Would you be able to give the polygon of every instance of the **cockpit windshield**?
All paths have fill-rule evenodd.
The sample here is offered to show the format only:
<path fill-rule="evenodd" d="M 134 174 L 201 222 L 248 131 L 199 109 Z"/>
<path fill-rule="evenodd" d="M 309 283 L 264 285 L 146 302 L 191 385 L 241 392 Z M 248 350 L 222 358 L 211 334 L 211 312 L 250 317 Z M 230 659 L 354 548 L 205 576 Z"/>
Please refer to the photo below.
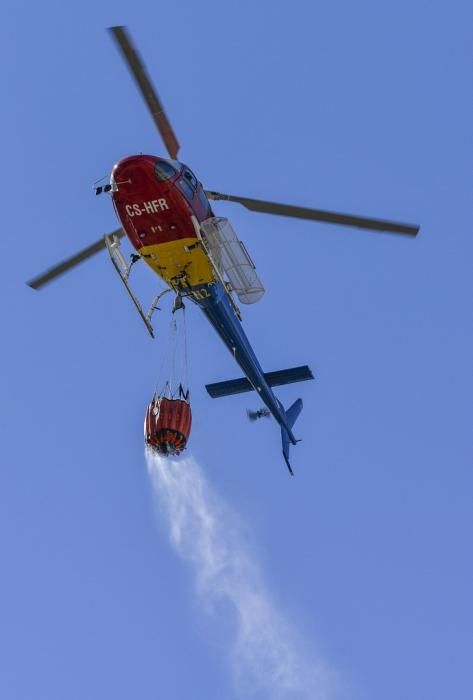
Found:
<path fill-rule="evenodd" d="M 162 182 L 168 180 L 178 174 L 181 168 L 181 164 L 177 161 L 161 160 L 157 160 L 155 167 L 155 174 L 158 181 Z"/>

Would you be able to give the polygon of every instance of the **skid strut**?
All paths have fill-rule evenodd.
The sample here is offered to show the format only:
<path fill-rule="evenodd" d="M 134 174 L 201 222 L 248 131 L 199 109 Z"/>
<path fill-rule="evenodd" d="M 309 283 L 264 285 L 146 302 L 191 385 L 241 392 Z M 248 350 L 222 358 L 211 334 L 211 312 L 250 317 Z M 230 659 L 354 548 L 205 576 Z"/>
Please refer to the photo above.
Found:
<path fill-rule="evenodd" d="M 129 265 L 126 261 L 120 249 L 120 239 L 114 234 L 104 237 L 106 246 L 113 264 L 128 293 L 130 296 L 150 335 L 154 338 L 154 331 L 151 320 L 154 311 L 159 308 L 157 305 L 161 297 L 172 290 L 166 289 L 158 293 L 154 298 L 146 314 L 132 289 L 129 283 L 129 278 L 131 270 L 135 263 L 142 259 L 139 255 L 133 254 Z"/>

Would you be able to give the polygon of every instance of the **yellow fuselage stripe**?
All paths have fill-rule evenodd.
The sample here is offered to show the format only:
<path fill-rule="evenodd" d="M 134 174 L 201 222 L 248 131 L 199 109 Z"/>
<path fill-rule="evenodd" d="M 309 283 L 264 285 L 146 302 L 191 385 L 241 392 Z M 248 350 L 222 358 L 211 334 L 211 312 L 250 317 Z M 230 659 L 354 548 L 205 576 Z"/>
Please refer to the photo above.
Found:
<path fill-rule="evenodd" d="M 172 279 L 184 272 L 187 278 L 187 283 L 192 286 L 214 282 L 214 276 L 211 265 L 204 251 L 198 246 L 186 252 L 185 248 L 196 244 L 197 238 L 184 238 L 159 244 L 145 246 L 138 251 L 148 265 L 169 285 L 173 285 Z"/>

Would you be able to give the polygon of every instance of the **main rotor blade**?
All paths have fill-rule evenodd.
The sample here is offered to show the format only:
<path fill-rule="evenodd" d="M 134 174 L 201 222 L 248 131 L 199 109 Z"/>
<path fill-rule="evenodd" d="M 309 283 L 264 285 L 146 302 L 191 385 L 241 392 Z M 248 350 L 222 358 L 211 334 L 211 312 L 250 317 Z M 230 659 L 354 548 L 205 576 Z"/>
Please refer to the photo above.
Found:
<path fill-rule="evenodd" d="M 416 236 L 419 230 L 419 226 L 351 215 L 301 207 L 231 195 L 223 194 L 216 192 L 206 191 L 207 197 L 212 200 L 224 200 L 241 204 L 250 210 L 264 213 L 318 221 L 335 224 L 386 232 Z"/>
<path fill-rule="evenodd" d="M 172 159 L 176 159 L 179 151 L 179 144 L 166 114 L 163 106 L 149 78 L 144 65 L 133 44 L 124 26 L 113 26 L 108 29 L 114 38 L 129 68 L 146 103 L 153 120 L 159 131 L 170 156 Z"/>
<path fill-rule="evenodd" d="M 40 275 L 28 281 L 27 285 L 36 290 L 37 290 L 94 255 L 106 247 L 104 238 L 101 239 L 85 248 L 76 254 L 52 267 Z M 107 235 L 112 236 L 114 235 L 121 239 L 126 233 L 120 228 Z"/>

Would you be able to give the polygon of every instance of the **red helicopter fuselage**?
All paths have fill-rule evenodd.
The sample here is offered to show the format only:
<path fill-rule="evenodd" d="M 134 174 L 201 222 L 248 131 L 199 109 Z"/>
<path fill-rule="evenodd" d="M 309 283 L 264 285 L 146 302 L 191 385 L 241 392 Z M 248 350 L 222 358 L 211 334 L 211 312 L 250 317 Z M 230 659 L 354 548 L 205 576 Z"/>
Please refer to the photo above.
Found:
<path fill-rule="evenodd" d="M 174 289 L 179 289 L 184 282 L 186 288 L 210 284 L 215 278 L 209 259 L 199 245 L 197 236 L 198 224 L 213 215 L 210 205 L 202 186 L 190 169 L 181 163 L 149 155 L 137 155 L 122 159 L 113 168 L 111 180 L 113 202 L 120 221 L 132 245 L 149 266 Z"/>

